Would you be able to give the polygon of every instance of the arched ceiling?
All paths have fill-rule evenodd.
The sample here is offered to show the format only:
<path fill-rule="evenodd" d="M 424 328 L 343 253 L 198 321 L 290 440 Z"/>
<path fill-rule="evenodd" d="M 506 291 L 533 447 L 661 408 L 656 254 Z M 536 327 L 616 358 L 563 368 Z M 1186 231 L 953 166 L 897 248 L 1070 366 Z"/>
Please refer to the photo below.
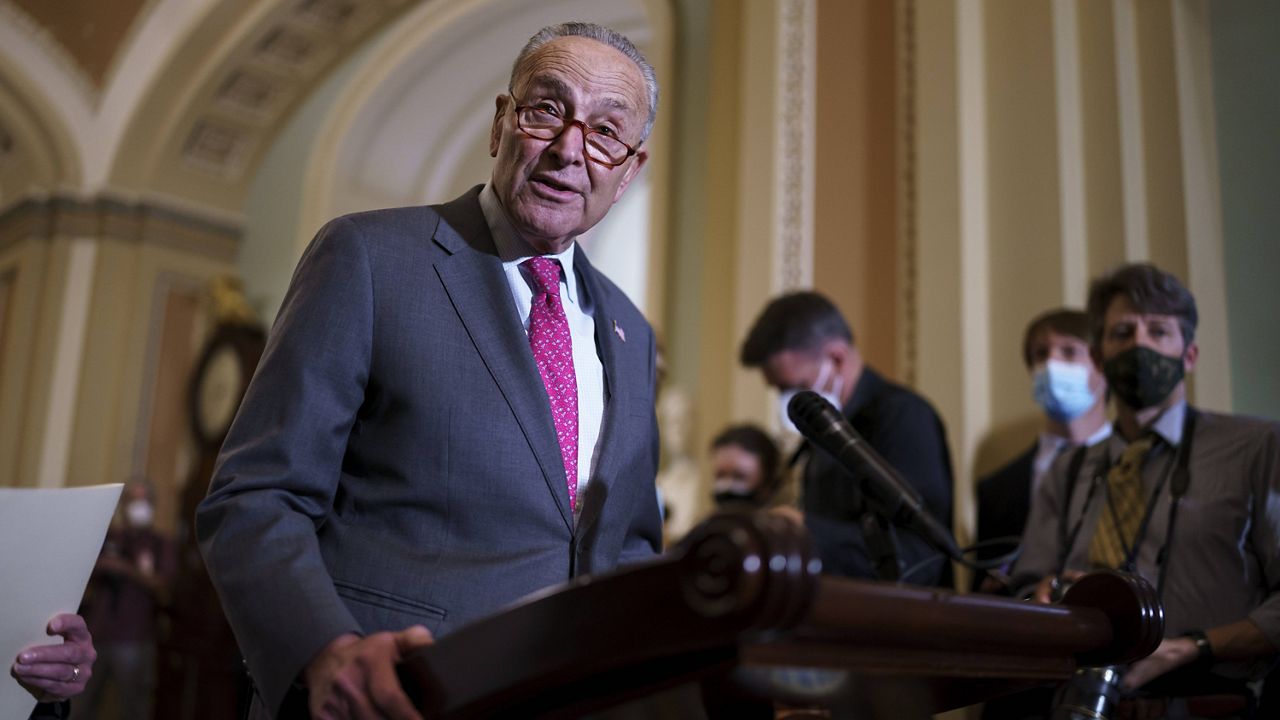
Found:
<path fill-rule="evenodd" d="M 169 62 L 138 109 L 110 173 L 110 185 L 133 191 L 195 201 L 231 212 L 240 211 L 254 169 L 293 110 L 332 69 L 370 37 L 409 8 L 441 0 L 257 0 L 232 9 L 233 2 L 218 3 Z"/>
<path fill-rule="evenodd" d="M 222 214 L 238 215 L 254 167 L 300 100 L 354 49 L 409 8 L 440 0 L 0 0 L 0 81 L 25 100 L 21 105 L 48 110 L 40 122 L 64 130 L 71 148 L 23 148 L 16 145 L 31 134 L 20 132 L 25 119 L 0 112 L 0 134 L 10 170 L 19 156 L 69 154 L 68 172 L 55 183 L 88 195 L 104 192 L 168 200 Z"/>
<path fill-rule="evenodd" d="M 55 43 L 74 63 L 76 68 L 85 75 L 94 87 L 101 88 L 115 59 L 125 42 L 131 28 L 148 0 L 7 0 L 19 9 Z"/>
<path fill-rule="evenodd" d="M 527 39 L 543 26 L 571 19 L 603 23 L 629 36 L 658 67 L 660 83 L 666 80 L 671 34 L 669 8 L 664 0 L 543 0 L 519 4 L 505 0 L 438 0 L 417 5 L 353 57 L 302 107 L 265 162 L 251 207 L 239 269 L 263 297 L 280 297 L 296 259 L 317 228 L 332 217 L 357 210 L 445 201 L 488 179 L 492 164 L 486 144 L 494 113 L 494 98 L 506 89 L 512 61 Z M 646 169 L 617 207 L 590 235 L 605 238 L 593 243 L 584 236 L 593 260 L 643 306 L 651 241 L 649 230 L 663 205 L 651 202 Z M 659 126 L 650 150 L 651 168 L 663 166 L 661 147 L 663 128 Z"/>
<path fill-rule="evenodd" d="M 331 197 L 398 197 L 410 202 L 450 192 L 467 172 L 459 166 L 480 159 L 493 96 L 502 90 L 514 51 L 541 25 L 570 18 L 601 21 L 629 34 L 643 47 L 649 42 L 654 19 L 668 12 L 662 0 L 552 0 L 517 4 L 506 0 L 0 0 L 0 80 L 17 100 L 0 105 L 0 156 L 18 176 L 31 164 L 14 158 L 41 158 L 39 186 L 68 188 L 86 196 L 104 193 L 176 204 L 231 219 L 239 218 L 256 168 L 294 111 L 336 67 L 385 29 L 387 37 L 362 81 L 369 92 L 356 87 L 343 96 L 353 106 L 331 130 L 334 152 L 322 170 L 351 177 L 330 186 Z M 51 130 L 43 137 L 30 131 L 33 119 Z M 6 109 L 35 108 L 21 117 Z M 39 139 L 45 148 L 19 147 Z M 22 187 L 20 176 L 6 185 Z"/>

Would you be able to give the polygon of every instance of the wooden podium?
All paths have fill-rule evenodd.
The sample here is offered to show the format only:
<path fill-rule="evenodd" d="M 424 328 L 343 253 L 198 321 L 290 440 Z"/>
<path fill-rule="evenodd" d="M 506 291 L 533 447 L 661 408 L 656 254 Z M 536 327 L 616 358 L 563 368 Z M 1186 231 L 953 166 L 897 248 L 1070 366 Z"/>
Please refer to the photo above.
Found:
<path fill-rule="evenodd" d="M 649 564 L 598 577 L 585 577 L 529 598 L 496 615 L 456 631 L 412 657 L 401 669 L 401 680 L 427 718 L 575 717 L 691 681 L 709 680 L 742 696 L 803 706 L 835 708 L 838 716 L 912 718 L 971 704 L 993 696 L 1068 678 L 1078 666 L 1121 664 L 1153 652 L 1163 635 L 1163 612 L 1149 583 L 1120 573 L 1093 573 L 1072 586 L 1062 604 L 1050 606 L 995 597 L 820 576 L 820 566 L 803 530 L 775 515 L 717 515 L 698 527 L 676 549 Z"/>

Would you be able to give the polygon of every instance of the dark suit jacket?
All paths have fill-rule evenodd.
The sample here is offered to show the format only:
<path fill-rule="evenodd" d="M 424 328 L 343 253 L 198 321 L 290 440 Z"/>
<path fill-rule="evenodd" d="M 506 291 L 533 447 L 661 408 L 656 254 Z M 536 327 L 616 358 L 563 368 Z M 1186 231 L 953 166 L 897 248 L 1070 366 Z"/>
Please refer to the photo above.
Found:
<path fill-rule="evenodd" d="M 565 475 L 548 400 L 474 189 L 450 204 L 359 213 L 336 219 L 322 229 L 301 260 L 249 389 L 221 453 L 208 496 L 197 510 L 197 532 L 207 564 L 262 700 L 273 716 L 301 670 L 319 649 L 339 634 L 397 630 L 421 622 L 438 637 L 542 588 L 659 552 L 662 532 L 654 486 L 659 447 L 654 409 L 655 343 L 649 325 L 619 289 L 590 266 L 580 249 L 574 263 L 584 303 L 596 320 L 596 346 L 605 371 L 606 409 L 593 473 L 576 525 L 569 506 Z"/>
<path fill-rule="evenodd" d="M 942 421 L 930 404 L 913 390 L 887 381 L 870 367 L 865 367 L 854 391 L 842 411 L 859 434 L 922 495 L 926 507 L 946 528 L 951 528 L 952 502 L 952 469 Z M 865 507 L 861 491 L 865 472 L 847 473 L 831 456 L 820 450 L 812 450 L 805 470 L 803 503 L 807 527 L 814 538 L 827 572 L 861 578 L 877 577 L 858 522 Z M 919 565 L 919 571 L 902 580 L 918 584 L 950 584 L 950 566 L 943 555 L 910 530 L 895 528 L 900 562 L 907 570 Z"/>
<path fill-rule="evenodd" d="M 69 701 L 64 701 L 53 703 L 38 703 L 29 716 L 29 720 L 61 720 L 70 717 L 70 705 Z"/>
<path fill-rule="evenodd" d="M 1029 449 L 990 475 L 980 479 L 977 486 L 977 542 L 1010 536 L 1021 538 L 1029 512 L 1034 459 L 1038 448 L 1034 443 Z M 1013 547 L 1002 546 L 980 549 L 977 554 L 978 559 L 997 557 L 1010 551 Z M 980 583 L 984 574 L 977 571 L 974 575 L 974 588 Z"/>

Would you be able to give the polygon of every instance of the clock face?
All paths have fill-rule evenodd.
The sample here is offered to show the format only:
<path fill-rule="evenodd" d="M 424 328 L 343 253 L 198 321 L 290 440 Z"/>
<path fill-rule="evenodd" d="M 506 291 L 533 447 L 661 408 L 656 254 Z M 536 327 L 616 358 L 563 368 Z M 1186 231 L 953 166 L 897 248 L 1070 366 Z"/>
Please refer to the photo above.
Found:
<path fill-rule="evenodd" d="M 196 416 L 201 434 L 207 438 L 219 438 L 223 436 L 231 423 L 239 403 L 245 379 L 240 357 L 232 345 L 223 345 L 211 354 L 199 381 L 196 393 Z"/>

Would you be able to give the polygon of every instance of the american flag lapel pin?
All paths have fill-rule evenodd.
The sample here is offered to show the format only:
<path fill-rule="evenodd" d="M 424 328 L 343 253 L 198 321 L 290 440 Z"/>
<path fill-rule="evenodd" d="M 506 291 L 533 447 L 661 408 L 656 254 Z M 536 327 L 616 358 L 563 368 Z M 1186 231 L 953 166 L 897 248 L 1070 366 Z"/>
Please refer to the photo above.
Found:
<path fill-rule="evenodd" d="M 613 320 L 613 330 L 622 342 L 626 342 L 626 336 L 624 331 L 622 327 L 618 324 L 616 320 Z"/>

